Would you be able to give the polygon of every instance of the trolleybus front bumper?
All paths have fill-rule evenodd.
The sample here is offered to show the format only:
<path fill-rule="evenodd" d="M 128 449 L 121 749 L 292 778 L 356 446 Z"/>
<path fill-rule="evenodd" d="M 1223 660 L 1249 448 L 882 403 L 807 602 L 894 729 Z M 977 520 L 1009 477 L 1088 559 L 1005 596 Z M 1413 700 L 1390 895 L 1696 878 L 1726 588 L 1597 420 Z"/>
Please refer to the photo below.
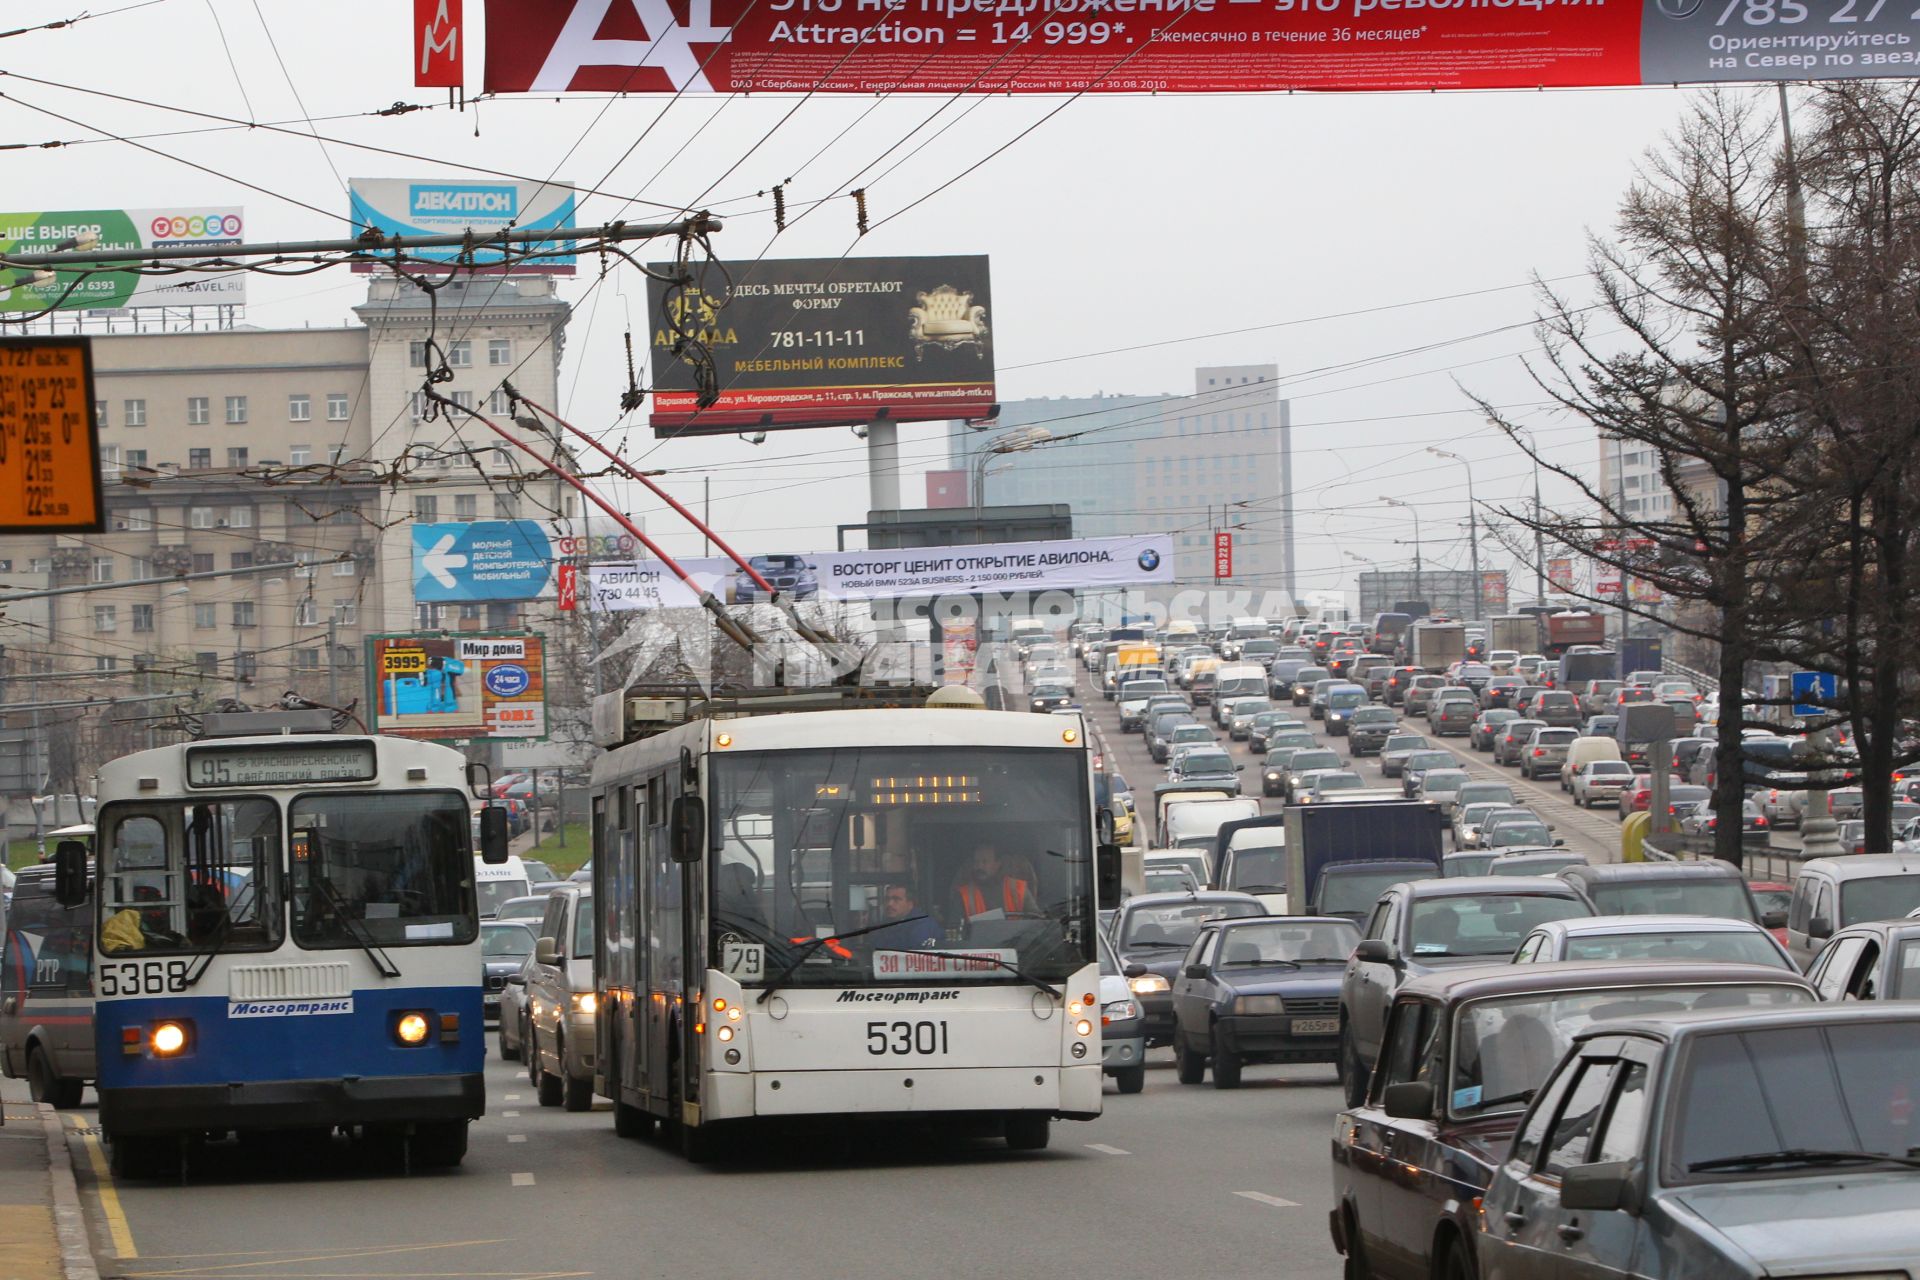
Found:
<path fill-rule="evenodd" d="M 486 1107 L 483 1075 L 471 1073 L 156 1086 L 100 1090 L 100 1124 L 109 1135 L 177 1133 L 199 1130 L 288 1129 L 346 1125 L 469 1120 L 483 1116 Z"/>

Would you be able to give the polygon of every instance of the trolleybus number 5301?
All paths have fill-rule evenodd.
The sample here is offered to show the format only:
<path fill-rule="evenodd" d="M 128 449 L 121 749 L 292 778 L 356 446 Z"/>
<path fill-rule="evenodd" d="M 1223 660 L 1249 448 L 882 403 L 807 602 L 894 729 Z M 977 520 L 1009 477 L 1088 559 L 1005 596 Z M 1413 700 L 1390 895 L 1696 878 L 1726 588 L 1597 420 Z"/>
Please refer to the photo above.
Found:
<path fill-rule="evenodd" d="M 189 960 L 183 958 L 164 961 L 138 961 L 102 964 L 99 969 L 99 996 L 161 995 L 185 991 Z"/>
<path fill-rule="evenodd" d="M 946 1054 L 949 1050 L 948 1024 L 945 1020 L 931 1021 L 871 1021 L 867 1023 L 867 1051 L 874 1056 L 917 1054 Z"/>

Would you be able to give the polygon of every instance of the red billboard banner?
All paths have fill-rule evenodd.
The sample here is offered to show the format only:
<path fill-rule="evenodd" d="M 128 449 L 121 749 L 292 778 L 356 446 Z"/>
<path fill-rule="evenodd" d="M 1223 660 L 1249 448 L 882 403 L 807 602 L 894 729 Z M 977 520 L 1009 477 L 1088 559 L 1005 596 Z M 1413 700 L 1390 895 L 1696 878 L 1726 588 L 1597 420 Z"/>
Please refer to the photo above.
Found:
<path fill-rule="evenodd" d="M 561 611 L 575 611 L 578 607 L 578 565 L 571 563 L 562 563 L 557 566 L 557 608 Z"/>
<path fill-rule="evenodd" d="M 463 0 L 414 0 L 413 13 L 415 86 L 459 88 L 464 86 L 464 43 Z"/>
<path fill-rule="evenodd" d="M 1215 532 L 1213 539 L 1214 559 L 1214 578 L 1219 579 L 1230 579 L 1233 575 L 1233 552 L 1231 531 Z"/>
<path fill-rule="evenodd" d="M 1851 5 L 1812 15 L 1798 3 L 1703 4 L 1688 0 L 487 0 L 486 92 L 1129 92 L 1366 91 L 1665 84 L 1913 75 L 1920 53 L 1920 18 L 1903 6 L 1874 5 L 1864 14 Z"/>
<path fill-rule="evenodd" d="M 1569 592 L 1573 590 L 1574 582 L 1573 560 L 1569 557 L 1557 557 L 1546 560 L 1545 572 L 1548 583 L 1558 591 Z"/>
<path fill-rule="evenodd" d="M 1482 604 L 1488 608 L 1504 610 L 1508 603 L 1508 576 L 1505 570 L 1482 571 L 1481 594 Z"/>

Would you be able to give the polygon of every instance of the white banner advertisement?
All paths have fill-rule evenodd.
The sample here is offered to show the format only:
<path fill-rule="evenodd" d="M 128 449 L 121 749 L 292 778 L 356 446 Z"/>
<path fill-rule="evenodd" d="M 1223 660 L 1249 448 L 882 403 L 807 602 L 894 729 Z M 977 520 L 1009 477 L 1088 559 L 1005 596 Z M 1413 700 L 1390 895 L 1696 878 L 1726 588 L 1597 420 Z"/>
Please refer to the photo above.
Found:
<path fill-rule="evenodd" d="M 794 599 L 867 600 L 930 597 L 952 594 L 1030 592 L 1167 583 L 1174 581 L 1174 544 L 1170 534 L 1085 539 L 749 557 L 757 573 Z M 657 561 L 589 564 L 590 607 L 604 612 L 697 606 L 697 593 Z M 722 557 L 677 560 L 698 584 L 729 604 L 753 603 L 766 598 L 746 572 Z"/>

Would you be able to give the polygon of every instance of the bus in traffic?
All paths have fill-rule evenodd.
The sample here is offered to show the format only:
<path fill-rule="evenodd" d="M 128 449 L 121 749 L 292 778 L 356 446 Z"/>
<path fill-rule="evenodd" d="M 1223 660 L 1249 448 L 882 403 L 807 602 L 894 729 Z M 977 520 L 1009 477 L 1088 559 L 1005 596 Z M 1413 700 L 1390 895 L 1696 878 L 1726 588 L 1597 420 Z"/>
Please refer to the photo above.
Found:
<path fill-rule="evenodd" d="M 1096 847 L 1091 756 L 1082 719 L 920 705 L 851 706 L 860 689 L 692 707 L 684 723 L 616 745 L 596 762 L 592 786 L 595 924 L 595 1091 L 614 1100 L 615 1129 L 634 1137 L 660 1125 L 690 1159 L 707 1159 L 717 1139 L 770 1119 L 882 1114 L 965 1121 L 997 1129 L 1015 1150 L 1045 1147 L 1053 1118 L 1090 1119 L 1102 1110 L 1095 859 L 1118 875 L 1118 849 Z"/>
<path fill-rule="evenodd" d="M 468 1123 L 484 1113 L 482 987 L 467 763 L 450 747 L 398 738 L 333 734 L 330 712 L 273 712 L 265 717 L 282 729 L 305 724 L 317 731 L 248 736 L 246 714 L 219 717 L 234 734 L 135 752 L 100 769 L 93 883 L 81 846 L 64 846 L 56 856 L 57 894 L 69 906 L 92 897 L 96 1072 L 100 1121 L 115 1173 L 130 1177 L 170 1177 L 209 1134 L 299 1131 L 322 1139 L 338 1128 L 412 1166 L 453 1166 L 465 1156 Z M 506 857 L 504 814 L 483 809 L 483 851 L 490 862 Z"/>

